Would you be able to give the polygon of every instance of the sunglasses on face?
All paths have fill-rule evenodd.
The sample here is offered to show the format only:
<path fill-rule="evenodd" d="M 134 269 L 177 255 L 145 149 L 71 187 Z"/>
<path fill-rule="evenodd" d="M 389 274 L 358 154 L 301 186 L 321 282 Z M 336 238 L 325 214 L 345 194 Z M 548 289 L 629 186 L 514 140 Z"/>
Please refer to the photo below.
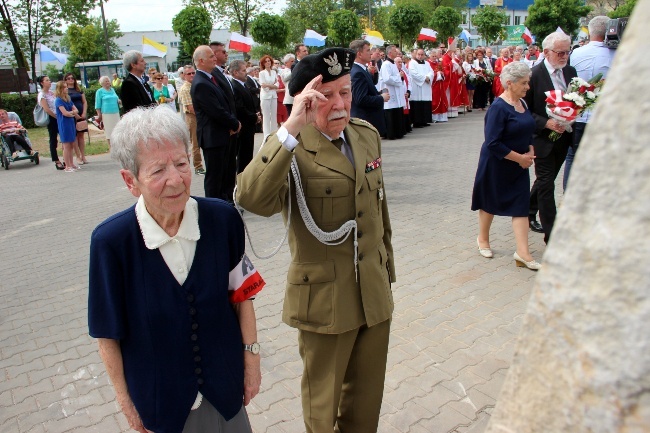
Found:
<path fill-rule="evenodd" d="M 560 51 L 550 50 L 559 56 L 562 57 L 566 56 L 570 54 L 570 51 Z"/>
<path fill-rule="evenodd" d="M 184 75 L 194 75 L 197 73 L 193 72 L 186 72 L 188 73 L 184 73 Z"/>

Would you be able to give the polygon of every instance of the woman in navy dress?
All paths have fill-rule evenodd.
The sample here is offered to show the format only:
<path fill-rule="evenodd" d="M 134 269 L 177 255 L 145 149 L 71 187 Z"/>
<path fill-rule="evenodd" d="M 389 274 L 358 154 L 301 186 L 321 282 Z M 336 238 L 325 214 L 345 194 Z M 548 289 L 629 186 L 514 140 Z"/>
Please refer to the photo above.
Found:
<path fill-rule="evenodd" d="M 87 119 L 87 109 L 88 105 L 85 95 L 77 82 L 76 77 L 73 73 L 68 73 L 64 75 L 64 80 L 68 89 L 68 94 L 72 102 L 76 108 L 79 114 L 74 123 L 78 123 Z M 76 139 L 73 145 L 75 153 L 77 157 L 77 164 L 82 165 L 88 163 L 85 154 L 85 139 L 84 135 L 88 130 L 86 127 L 85 129 L 76 131 Z"/>
<path fill-rule="evenodd" d="M 517 246 L 514 256 L 517 266 L 523 266 L 536 271 L 542 266 L 530 256 L 528 244 L 528 217 L 530 190 L 529 168 L 535 159 L 532 143 L 532 137 L 535 127 L 535 121 L 522 100 L 529 88 L 530 69 L 525 63 L 512 63 L 503 68 L 500 78 L 505 91 L 491 106 L 485 118 L 485 141 L 482 146 L 472 197 L 472 210 L 479 210 L 479 234 L 477 240 L 479 253 L 484 257 L 489 258 L 493 257 L 489 242 L 489 231 L 494 215 L 511 216 Z"/>
<path fill-rule="evenodd" d="M 79 117 L 79 112 L 69 97 L 67 85 L 64 81 L 59 81 L 56 86 L 55 95 L 56 96 L 55 103 L 59 136 L 63 146 L 65 167 L 65 172 L 74 172 L 81 167 L 74 165 L 73 148 L 77 135 L 75 119 Z"/>

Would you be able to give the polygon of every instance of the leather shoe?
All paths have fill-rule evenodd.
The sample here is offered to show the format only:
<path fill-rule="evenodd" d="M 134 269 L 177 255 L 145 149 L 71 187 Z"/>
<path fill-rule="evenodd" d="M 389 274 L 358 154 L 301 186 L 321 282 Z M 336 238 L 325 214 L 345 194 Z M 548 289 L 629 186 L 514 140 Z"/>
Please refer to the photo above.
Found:
<path fill-rule="evenodd" d="M 544 231 L 542 226 L 538 221 L 534 220 L 529 220 L 529 225 L 530 229 L 534 232 L 540 233 L 544 233 Z"/>

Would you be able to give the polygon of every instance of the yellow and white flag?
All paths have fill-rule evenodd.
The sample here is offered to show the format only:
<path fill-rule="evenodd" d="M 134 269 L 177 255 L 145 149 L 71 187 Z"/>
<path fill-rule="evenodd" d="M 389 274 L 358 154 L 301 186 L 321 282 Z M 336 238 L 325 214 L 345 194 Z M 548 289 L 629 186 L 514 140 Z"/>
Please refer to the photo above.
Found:
<path fill-rule="evenodd" d="M 142 53 L 144 57 L 150 56 L 157 57 L 162 57 L 166 56 L 167 51 L 167 47 L 150 39 L 143 36 L 142 45 L 143 43 Z"/>

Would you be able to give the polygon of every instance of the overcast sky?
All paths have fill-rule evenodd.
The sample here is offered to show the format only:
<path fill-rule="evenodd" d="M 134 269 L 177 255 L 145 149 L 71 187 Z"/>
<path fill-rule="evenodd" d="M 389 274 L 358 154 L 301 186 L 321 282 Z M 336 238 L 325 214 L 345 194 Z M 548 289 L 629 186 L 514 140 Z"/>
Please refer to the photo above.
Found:
<path fill-rule="evenodd" d="M 173 17 L 179 13 L 184 7 L 180 0 L 110 0 L 104 3 L 104 8 L 107 20 L 115 19 L 119 22 L 121 31 L 125 32 L 132 31 L 144 31 L 171 30 L 172 26 L 171 22 Z M 276 0 L 274 8 L 272 12 L 279 14 L 286 3 L 285 0 Z M 91 15 L 101 16 L 100 8 L 96 8 Z"/>

